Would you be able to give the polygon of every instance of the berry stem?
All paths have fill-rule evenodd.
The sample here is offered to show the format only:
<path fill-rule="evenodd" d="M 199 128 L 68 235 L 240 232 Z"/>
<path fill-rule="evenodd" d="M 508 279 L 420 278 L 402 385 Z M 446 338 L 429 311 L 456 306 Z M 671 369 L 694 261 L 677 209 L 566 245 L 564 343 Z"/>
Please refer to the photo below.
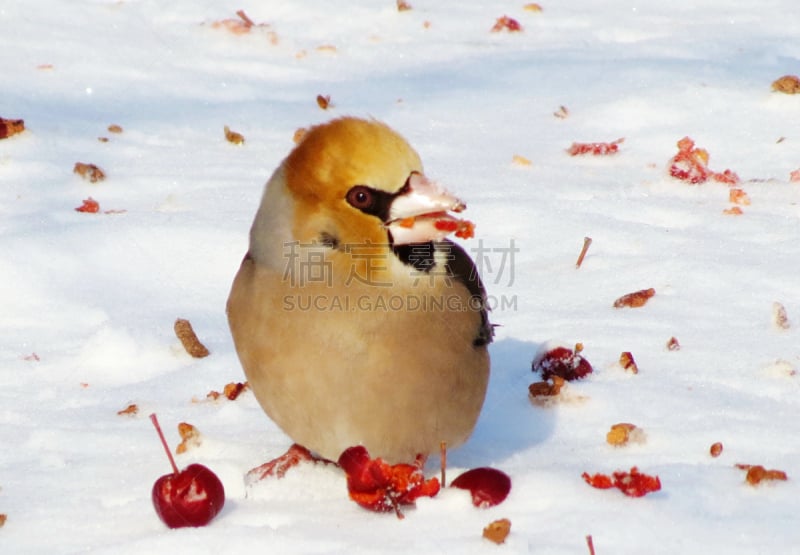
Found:
<path fill-rule="evenodd" d="M 174 474 L 177 476 L 179 472 L 178 468 L 175 462 L 158 421 L 155 412 L 150 415 L 151 420 L 159 436 L 168 458 L 173 469 Z"/>
<path fill-rule="evenodd" d="M 586 540 L 590 555 L 595 555 L 595 551 L 593 541 L 592 535 L 586 535 Z"/>
<path fill-rule="evenodd" d="M 245 14 L 244 10 L 240 10 L 236 12 L 236 15 L 240 17 L 248 28 L 253 26 L 256 24 Z"/>

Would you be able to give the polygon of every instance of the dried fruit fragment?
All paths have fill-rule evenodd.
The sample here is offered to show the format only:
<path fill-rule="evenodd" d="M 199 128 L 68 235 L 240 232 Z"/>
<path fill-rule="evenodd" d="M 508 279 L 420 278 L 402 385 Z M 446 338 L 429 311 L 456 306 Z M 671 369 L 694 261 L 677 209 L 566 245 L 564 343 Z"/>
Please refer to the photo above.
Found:
<path fill-rule="evenodd" d="M 772 83 L 772 91 L 788 94 L 796 94 L 800 93 L 800 78 L 794 75 L 786 75 L 779 78 Z"/>
<path fill-rule="evenodd" d="M 787 313 L 785 307 L 781 303 L 777 302 L 773 302 L 773 322 L 775 327 L 779 329 L 789 329 L 791 324 L 790 324 Z"/>
<path fill-rule="evenodd" d="M 629 442 L 638 443 L 644 443 L 646 439 L 644 431 L 635 425 L 630 423 L 619 423 L 611 426 L 606 438 L 607 443 L 614 446 L 622 446 L 628 444 Z"/>
<path fill-rule="evenodd" d="M 396 5 L 397 5 L 397 9 L 399 12 L 408 11 L 412 9 L 412 7 L 409 3 L 404 0 L 397 0 Z"/>
<path fill-rule="evenodd" d="M 753 486 L 759 485 L 762 481 L 769 480 L 785 481 L 788 480 L 788 475 L 784 471 L 773 469 L 769 470 L 761 465 L 735 464 L 736 468 L 747 471 L 746 478 L 747 483 Z"/>
<path fill-rule="evenodd" d="M 538 12 L 544 11 L 543 10 L 542 6 L 537 3 L 528 3 L 523 6 L 523 9 L 527 11 Z"/>
<path fill-rule="evenodd" d="M 634 497 L 640 497 L 652 492 L 658 491 L 662 488 L 658 476 L 651 476 L 639 472 L 637 468 L 633 467 L 628 473 L 622 471 L 614 472 L 614 485 L 626 495 Z"/>
<path fill-rule="evenodd" d="M 89 198 L 82 200 L 82 205 L 74 209 L 79 212 L 90 213 L 95 213 L 99 212 L 99 203 L 91 197 L 87 197 Z"/>
<path fill-rule="evenodd" d="M 506 518 L 496 520 L 488 524 L 483 530 L 482 536 L 498 545 L 504 543 L 510 532 L 511 526 L 511 521 Z"/>
<path fill-rule="evenodd" d="M 789 177 L 790 182 L 800 182 L 800 169 L 798 169 L 791 172 L 790 173 L 790 179 Z"/>
<path fill-rule="evenodd" d="M 655 294 L 655 290 L 652 288 L 641 290 L 621 296 L 613 304 L 614 308 L 619 308 L 628 307 L 635 308 L 644 306 L 650 298 L 652 298 Z"/>
<path fill-rule="evenodd" d="M 208 350 L 200 341 L 197 337 L 189 321 L 184 319 L 178 318 L 174 324 L 174 331 L 176 335 L 181 342 L 186 352 L 195 358 L 203 358 L 210 354 Z"/>
<path fill-rule="evenodd" d="M 723 444 L 720 442 L 714 442 L 710 447 L 709 452 L 712 457 L 716 458 L 720 456 L 723 450 Z"/>
<path fill-rule="evenodd" d="M 249 388 L 249 382 L 231 382 L 224 386 L 222 393 L 214 390 L 210 391 L 206 396 L 207 399 L 215 400 L 222 396 L 223 396 L 232 401 L 237 399 L 241 394 Z"/>
<path fill-rule="evenodd" d="M 559 376 L 553 374 L 548 381 L 534 382 L 529 387 L 529 396 L 533 398 L 538 397 L 550 397 L 558 395 L 565 384 L 565 380 Z"/>
<path fill-rule="evenodd" d="M 182 441 L 176 448 L 176 454 L 181 454 L 192 448 L 199 446 L 201 443 L 201 435 L 195 426 L 185 422 L 181 422 L 178 426 L 178 430 Z"/>
<path fill-rule="evenodd" d="M 734 204 L 741 205 L 750 205 L 751 203 L 750 198 L 744 190 L 740 188 L 731 188 L 729 192 L 729 201 Z"/>
<path fill-rule="evenodd" d="M 723 210 L 723 214 L 726 215 L 731 215 L 736 216 L 743 215 L 743 212 L 741 208 L 737 206 L 736 206 Z"/>
<path fill-rule="evenodd" d="M 667 349 L 671 351 L 675 351 L 680 350 L 681 347 L 679 342 L 677 338 L 673 336 L 668 340 L 666 345 Z"/>
<path fill-rule="evenodd" d="M 609 476 L 601 473 L 597 473 L 593 475 L 589 475 L 588 473 L 584 472 L 581 477 L 591 486 L 598 489 L 609 489 L 615 486 L 614 485 L 612 478 Z"/>
<path fill-rule="evenodd" d="M 669 173 L 672 177 L 694 184 L 703 183 L 710 179 L 727 184 L 736 184 L 741 180 L 732 170 L 727 169 L 721 173 L 711 171 L 708 167 L 709 154 L 705 149 L 696 148 L 693 140 L 687 136 L 678 141 L 678 153 L 670 160 Z"/>
<path fill-rule="evenodd" d="M 512 158 L 512 164 L 517 166 L 528 167 L 532 165 L 531 160 L 521 155 L 515 154 Z"/>
<path fill-rule="evenodd" d="M 423 496 L 434 497 L 441 487 L 437 478 L 426 479 L 417 466 L 408 464 L 390 465 L 379 458 L 371 459 L 367 450 L 362 446 L 355 446 L 347 449 L 340 455 L 338 463 L 346 473 L 348 490 L 350 498 L 363 507 L 378 512 L 386 512 L 395 511 L 399 518 L 403 518 L 400 506 L 413 504 L 416 499 Z"/>
<path fill-rule="evenodd" d="M 0 117 L 0 139 L 4 139 L 16 134 L 23 132 L 25 128 L 23 119 L 7 119 Z"/>
<path fill-rule="evenodd" d="M 219 21 L 212 22 L 212 28 L 223 28 L 234 34 L 239 35 L 249 33 L 256 25 L 246 14 L 243 10 L 238 10 L 236 13 L 238 19 L 229 18 Z M 261 24 L 258 26 L 267 26 L 267 24 Z"/>
<path fill-rule="evenodd" d="M 562 346 L 550 347 L 546 345 L 536 356 L 532 363 L 532 371 L 541 373 L 542 379 L 547 380 L 553 376 L 558 376 L 568 381 L 583 378 L 594 371 L 591 365 L 581 354 L 584 345 L 577 343 L 574 350 Z"/>
<path fill-rule="evenodd" d="M 625 370 L 630 372 L 634 374 L 639 374 L 638 366 L 635 361 L 631 352 L 622 352 L 619 359 L 619 363 L 621 367 Z"/>
<path fill-rule="evenodd" d="M 469 239 L 474 237 L 475 224 L 472 222 L 467 220 L 459 219 L 458 222 L 458 227 L 455 232 L 455 236 L 462 239 Z"/>
<path fill-rule="evenodd" d="M 496 20 L 495 25 L 491 28 L 491 32 L 499 32 L 503 31 L 514 32 L 518 32 L 522 31 L 522 27 L 520 23 L 516 20 L 510 17 L 504 15 Z"/>
<path fill-rule="evenodd" d="M 3 527 L 7 520 L 7 515 L 3 513 L 0 513 L 0 527 Z"/>
<path fill-rule="evenodd" d="M 139 413 L 138 412 L 138 406 L 135 404 L 129 404 L 126 408 L 121 410 L 117 412 L 117 414 L 122 416 L 123 415 L 134 416 Z"/>
<path fill-rule="evenodd" d="M 226 125 L 224 128 L 224 134 L 227 141 L 233 144 L 240 145 L 245 143 L 245 139 L 243 135 L 237 132 L 233 131 Z"/>
<path fill-rule="evenodd" d="M 620 138 L 615 141 L 611 142 L 579 143 L 575 141 L 567 151 L 571 156 L 584 155 L 584 154 L 601 155 L 609 155 L 617 153 L 619 149 L 619 145 L 624 142 L 624 138 Z"/>
<path fill-rule="evenodd" d="M 632 467 L 629 472 L 621 471 L 614 472 L 612 477 L 602 474 L 589 475 L 587 472 L 582 474 L 583 479 L 591 486 L 600 489 L 608 489 L 612 487 L 616 487 L 626 495 L 633 497 L 641 497 L 649 493 L 661 490 L 661 484 L 658 476 L 652 476 L 639 472 L 638 467 Z"/>
<path fill-rule="evenodd" d="M 87 179 L 92 183 L 104 180 L 106 176 L 104 171 L 94 164 L 90 164 L 79 162 L 77 162 L 74 166 L 73 172 L 81 176 L 82 178 Z"/>
<path fill-rule="evenodd" d="M 123 132 L 123 128 L 119 125 L 115 124 L 110 124 L 107 129 L 108 131 L 112 133 L 119 134 Z"/>

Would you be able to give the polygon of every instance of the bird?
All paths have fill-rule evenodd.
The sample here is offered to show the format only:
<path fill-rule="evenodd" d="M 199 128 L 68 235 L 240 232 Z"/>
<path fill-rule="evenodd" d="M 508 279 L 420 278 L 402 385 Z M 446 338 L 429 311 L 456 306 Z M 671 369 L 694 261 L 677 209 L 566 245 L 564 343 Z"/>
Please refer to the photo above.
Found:
<path fill-rule="evenodd" d="M 470 238 L 474 224 L 457 216 L 467 205 L 424 173 L 420 156 L 401 135 L 379 120 L 345 116 L 309 128 L 268 180 L 249 233 L 249 246 L 233 281 L 225 309 L 235 349 L 248 382 L 261 408 L 295 444 L 286 455 L 291 459 L 302 453 L 335 461 L 343 451 L 358 444 L 387 462 L 404 463 L 462 444 L 471 436 L 484 403 L 490 374 L 489 345 L 493 338 L 486 292 L 473 259 L 447 235 Z"/>

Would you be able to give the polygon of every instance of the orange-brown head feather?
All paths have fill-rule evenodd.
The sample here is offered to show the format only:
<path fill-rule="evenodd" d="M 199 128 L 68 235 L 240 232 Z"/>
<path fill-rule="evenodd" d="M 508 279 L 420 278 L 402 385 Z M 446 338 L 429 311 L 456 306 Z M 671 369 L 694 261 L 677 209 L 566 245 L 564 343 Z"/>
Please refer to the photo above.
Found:
<path fill-rule="evenodd" d="M 372 188 L 392 193 L 401 189 L 412 172 L 422 172 L 422 164 L 418 155 L 403 137 L 384 124 L 376 121 L 345 117 L 311 128 L 283 163 L 283 174 L 287 188 L 296 200 L 293 227 L 294 237 L 302 243 L 317 240 L 321 232 L 331 233 L 344 244 L 387 243 L 387 232 L 379 219 L 359 211 L 347 202 L 346 194 L 354 185 L 366 185 Z"/>

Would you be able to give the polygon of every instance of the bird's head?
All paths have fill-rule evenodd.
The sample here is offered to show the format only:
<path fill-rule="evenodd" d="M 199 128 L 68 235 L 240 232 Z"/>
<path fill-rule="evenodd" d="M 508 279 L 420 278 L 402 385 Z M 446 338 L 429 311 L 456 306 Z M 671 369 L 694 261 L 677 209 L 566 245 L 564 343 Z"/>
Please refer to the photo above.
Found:
<path fill-rule="evenodd" d="M 403 244 L 425 242 L 442 238 L 458 228 L 458 220 L 447 212 L 459 212 L 466 207 L 461 201 L 425 177 L 419 156 L 406 140 L 381 122 L 347 117 L 311 128 L 282 164 L 284 183 L 294 201 L 293 235 L 300 243 L 323 240 L 344 244 Z"/>

